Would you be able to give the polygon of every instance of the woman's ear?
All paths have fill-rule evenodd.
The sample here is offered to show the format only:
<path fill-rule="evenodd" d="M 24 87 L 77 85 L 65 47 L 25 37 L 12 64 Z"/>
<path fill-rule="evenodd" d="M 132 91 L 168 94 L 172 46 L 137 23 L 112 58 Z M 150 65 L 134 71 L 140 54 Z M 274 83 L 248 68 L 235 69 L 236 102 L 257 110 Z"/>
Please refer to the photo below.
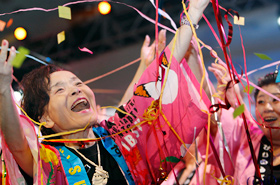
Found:
<path fill-rule="evenodd" d="M 46 122 L 45 123 L 43 126 L 47 128 L 52 128 L 54 125 L 54 123 L 50 117 L 45 113 L 44 114 L 40 119 L 39 121 L 42 123 Z"/>

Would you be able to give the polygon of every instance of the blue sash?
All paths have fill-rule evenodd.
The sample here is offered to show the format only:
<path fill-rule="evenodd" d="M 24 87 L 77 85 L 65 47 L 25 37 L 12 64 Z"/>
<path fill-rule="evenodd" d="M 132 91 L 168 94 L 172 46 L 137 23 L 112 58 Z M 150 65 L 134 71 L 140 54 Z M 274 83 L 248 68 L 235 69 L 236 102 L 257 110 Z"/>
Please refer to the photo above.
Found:
<path fill-rule="evenodd" d="M 68 149 L 64 146 L 55 146 L 55 147 L 60 153 L 62 163 L 69 185 L 91 185 L 84 167 L 82 161 Z"/>
<path fill-rule="evenodd" d="M 68 149 L 64 146 L 55 146 L 55 147 L 60 153 L 62 163 L 69 185 L 91 185 L 84 167 L 82 161 L 74 154 Z M 127 165 L 118 147 L 112 138 L 108 137 L 108 138 L 101 140 L 104 147 L 112 156 L 116 161 L 121 168 L 123 172 L 125 175 L 126 180 L 128 181 L 129 185 L 135 185 L 134 181 L 129 170 Z M 108 132 L 102 127 L 96 127 L 98 128 L 93 128 L 93 131 L 100 137 L 107 136 Z"/>
<path fill-rule="evenodd" d="M 133 178 L 125 161 L 118 147 L 111 137 L 106 137 L 108 138 L 104 139 L 101 140 L 104 147 L 111 155 L 116 161 L 122 170 L 125 175 L 126 180 L 128 181 L 129 185 L 135 185 Z M 103 137 L 109 135 L 107 131 L 102 127 L 97 127 L 93 128 L 93 130 L 99 137 Z"/>

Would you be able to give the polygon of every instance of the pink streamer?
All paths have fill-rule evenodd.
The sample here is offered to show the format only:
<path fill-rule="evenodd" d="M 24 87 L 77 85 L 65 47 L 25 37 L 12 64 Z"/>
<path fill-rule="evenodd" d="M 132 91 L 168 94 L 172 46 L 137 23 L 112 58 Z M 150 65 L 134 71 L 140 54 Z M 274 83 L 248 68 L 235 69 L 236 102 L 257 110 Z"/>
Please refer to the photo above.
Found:
<path fill-rule="evenodd" d="M 50 9 L 46 9 L 38 7 L 33 7 L 35 8 L 20 9 L 12 12 L 4 13 L 0 14 L 0 16 L 8 15 L 17 13 L 21 12 L 34 11 L 39 11 L 50 12 L 58 9 L 58 7 Z M 134 7 L 130 5 L 124 3 L 112 1 L 111 0 L 107 0 L 108 2 L 120 4 L 124 5 L 133 9 L 139 13 L 143 18 L 154 24 L 155 24 L 155 20 L 154 20 L 150 18 Z M 80 1 L 70 2 L 63 5 L 61 6 L 67 6 L 71 5 L 84 3 L 91 2 L 99 2 L 103 0 L 84 0 Z M 158 22 L 158 26 L 159 26 L 173 33 L 176 33 L 176 31 L 170 28 L 159 23 Z"/>
<path fill-rule="evenodd" d="M 139 58 L 135 60 L 116 69 L 106 73 L 97 77 L 91 79 L 84 82 L 84 84 L 88 84 L 95 81 L 105 77 L 116 72 L 129 66 L 141 60 L 139 59 L 141 58 Z"/>
<path fill-rule="evenodd" d="M 85 47 L 82 48 L 78 47 L 80 51 L 87 52 L 91 54 L 93 54 L 93 52 L 87 48 Z"/>
<path fill-rule="evenodd" d="M 280 64 L 280 60 L 275 62 L 274 62 L 264 66 L 251 71 L 246 74 L 249 75 L 250 75 L 260 70 L 268 68 L 276 65 Z"/>

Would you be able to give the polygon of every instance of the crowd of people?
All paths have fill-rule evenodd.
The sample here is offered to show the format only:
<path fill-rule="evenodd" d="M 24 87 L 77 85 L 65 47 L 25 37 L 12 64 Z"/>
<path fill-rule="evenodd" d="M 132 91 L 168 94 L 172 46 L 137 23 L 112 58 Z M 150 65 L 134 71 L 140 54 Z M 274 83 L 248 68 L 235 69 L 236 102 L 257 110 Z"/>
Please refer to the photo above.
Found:
<path fill-rule="evenodd" d="M 7 40 L 2 41 L 0 57 L 0 114 L 2 150 L 1 154 L 2 164 L 2 184 L 39 184 L 46 185 L 51 184 L 66 185 L 115 184 L 119 185 L 128 184 L 224 184 L 280 184 L 280 132 L 278 128 L 280 117 L 280 105 L 278 100 L 272 97 L 268 93 L 280 98 L 280 87 L 276 80 L 277 73 L 271 73 L 260 79 L 257 85 L 266 91 L 255 90 L 256 121 L 245 107 L 244 115 L 233 119 L 233 112 L 237 105 L 244 104 L 237 83 L 232 79 L 225 63 L 220 61 L 211 65 L 208 70 L 214 74 L 218 82 L 217 87 L 222 96 L 215 99 L 216 104 L 224 104 L 224 99 L 230 105 L 230 109 L 222 109 L 211 115 L 209 111 L 213 87 L 205 82 L 200 96 L 200 83 L 204 74 L 199 62 L 197 45 L 192 40 L 193 33 L 187 17 L 183 16 L 183 22 L 172 40 L 165 48 L 166 38 L 164 29 L 159 32 L 159 58 L 155 59 L 155 44 L 150 44 L 150 39 L 147 35 L 141 50 L 141 63 L 115 114 L 106 120 L 98 121 L 98 111 L 94 94 L 75 74 L 54 65 L 46 65 L 32 71 L 25 75 L 21 83 L 24 96 L 19 110 L 13 96 L 11 85 L 13 72 L 11 64 L 16 55 L 16 49 L 12 46 L 8 52 L 9 44 Z M 210 0 L 190 0 L 189 4 L 188 13 L 192 24 L 197 25 Z M 212 147 L 208 153 L 206 139 L 207 123 L 211 123 L 211 131 Z M 40 141 L 34 127 L 35 122 L 41 124 L 40 131 L 46 139 Z"/>

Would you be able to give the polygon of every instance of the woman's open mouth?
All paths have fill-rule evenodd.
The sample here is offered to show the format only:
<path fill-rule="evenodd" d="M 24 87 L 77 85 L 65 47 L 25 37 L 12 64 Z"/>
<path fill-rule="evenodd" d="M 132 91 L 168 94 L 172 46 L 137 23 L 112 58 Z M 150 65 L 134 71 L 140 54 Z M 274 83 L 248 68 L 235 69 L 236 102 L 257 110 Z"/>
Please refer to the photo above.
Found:
<path fill-rule="evenodd" d="M 86 100 L 88 99 L 82 98 L 80 99 L 78 99 L 72 104 L 71 109 L 73 112 L 78 112 L 88 109 L 90 109 L 90 105 L 88 101 Z"/>

